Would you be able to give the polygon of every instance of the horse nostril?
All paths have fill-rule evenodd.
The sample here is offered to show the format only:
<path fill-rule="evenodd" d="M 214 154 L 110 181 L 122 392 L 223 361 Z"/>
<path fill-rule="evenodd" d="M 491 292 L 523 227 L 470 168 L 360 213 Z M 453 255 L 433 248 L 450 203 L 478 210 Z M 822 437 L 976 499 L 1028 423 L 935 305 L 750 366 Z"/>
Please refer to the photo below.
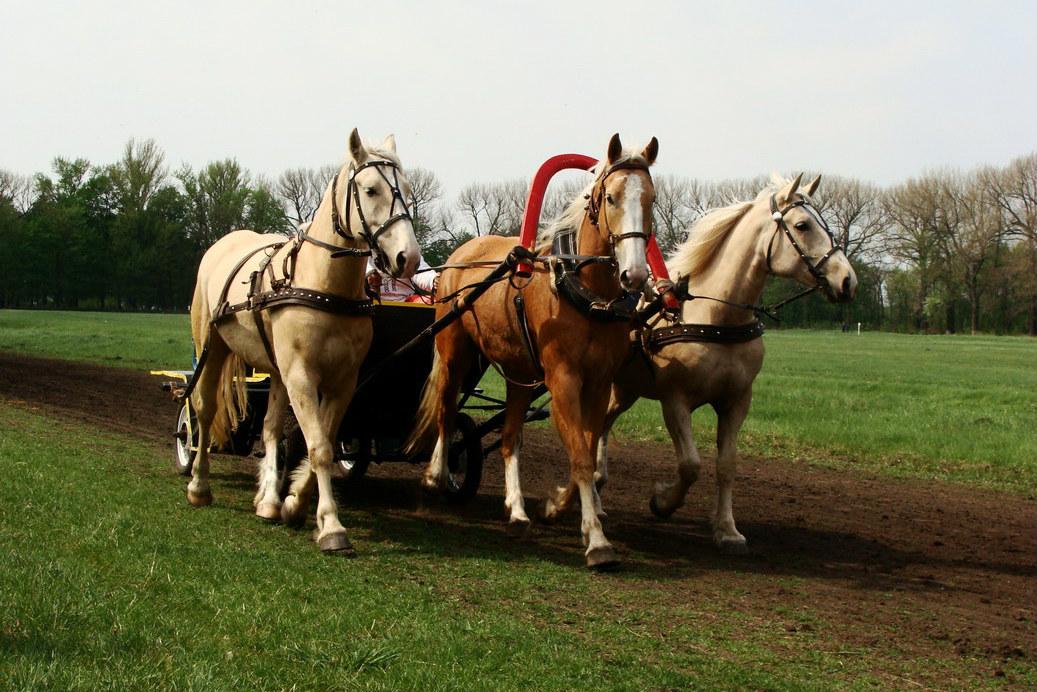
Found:
<path fill-rule="evenodd" d="M 395 261 L 395 266 L 394 273 L 398 276 L 402 274 L 406 268 L 407 264 L 407 259 L 405 253 L 401 251 L 397 255 Z"/>
<path fill-rule="evenodd" d="M 629 271 L 623 270 L 620 275 L 620 282 L 622 287 L 626 289 L 630 289 L 630 280 L 628 272 Z"/>
<path fill-rule="evenodd" d="M 841 291 L 841 295 L 845 298 L 850 298 L 850 286 L 851 284 L 849 276 L 846 276 L 842 282 Z"/>

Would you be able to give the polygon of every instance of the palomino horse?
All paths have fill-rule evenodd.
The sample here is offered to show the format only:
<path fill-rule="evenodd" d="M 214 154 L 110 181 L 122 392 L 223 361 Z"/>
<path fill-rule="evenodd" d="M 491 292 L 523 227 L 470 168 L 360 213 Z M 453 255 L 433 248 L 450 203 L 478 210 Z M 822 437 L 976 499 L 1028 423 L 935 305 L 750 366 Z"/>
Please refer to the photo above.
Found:
<path fill-rule="evenodd" d="M 552 396 L 552 418 L 569 455 L 572 484 L 578 488 L 583 509 L 582 530 L 588 567 L 603 568 L 617 563 L 616 553 L 606 538 L 594 507 L 601 506 L 593 482 L 595 446 L 602 430 L 612 376 L 626 354 L 631 312 L 620 310 L 628 291 L 640 287 L 647 277 L 646 242 L 650 235 L 654 189 L 648 169 L 657 157 L 658 143 L 654 138 L 639 155 L 624 152 L 618 134 L 611 139 L 605 161 L 596 168 L 596 180 L 568 206 L 568 210 L 542 240 L 553 240 L 553 259 L 539 261 L 527 285 L 513 281 L 494 284 L 463 313 L 462 318 L 437 335 L 432 375 L 424 391 L 410 449 L 428 447 L 434 432 L 438 437 L 422 482 L 430 489 L 442 489 L 447 481 L 447 456 L 460 386 L 481 352 L 507 379 L 506 409 L 501 448 L 506 478 L 505 505 L 509 512 L 511 529 L 522 533 L 529 525 L 520 485 L 518 464 L 522 428 L 532 392 L 531 385 L 542 379 Z M 515 238 L 491 237 L 474 238 L 450 255 L 449 264 L 500 262 L 515 245 Z M 446 269 L 440 279 L 437 296 L 448 296 L 486 277 L 485 268 Z M 445 316 L 453 307 L 443 303 L 436 312 Z"/>
<path fill-rule="evenodd" d="M 737 458 L 737 436 L 750 407 L 753 381 L 760 370 L 764 355 L 761 326 L 752 308 L 760 298 L 770 273 L 821 289 L 831 301 L 847 302 L 853 299 L 858 284 L 855 272 L 810 199 L 819 184 L 820 176 L 800 191 L 800 176 L 791 181 L 776 179 L 752 201 L 715 210 L 698 221 L 667 266 L 675 281 L 690 279 L 689 293 L 695 297 L 683 303 L 680 325 L 656 330 L 641 343 L 648 342 L 646 357 L 633 356 L 625 362 L 614 383 L 602 441 L 598 448 L 598 489 L 607 479 L 607 434 L 617 417 L 641 397 L 660 400 L 665 421 L 677 452 L 677 478 L 671 483 L 658 483 L 649 506 L 658 517 L 668 517 L 684 503 L 685 495 L 700 473 L 701 461 L 692 436 L 690 413 L 708 402 L 717 413 L 717 498 L 712 523 L 715 545 L 727 552 L 744 552 L 747 540 L 736 529 L 731 505 Z"/>
<path fill-rule="evenodd" d="M 198 451 L 187 493 L 191 505 L 202 506 L 213 502 L 208 480 L 210 435 L 220 443 L 243 412 L 243 363 L 271 373 L 269 402 L 262 435 L 265 449 L 254 504 L 259 517 L 299 524 L 304 521 L 315 481 L 318 489 L 317 541 L 322 551 L 348 554 L 352 550 L 338 516 L 331 486 L 333 441 L 356 386 L 357 374 L 372 340 L 371 305 L 364 291 L 367 256 L 373 252 L 379 264 L 394 276 L 411 277 L 418 266 L 419 251 L 404 196 L 410 193 L 390 134 L 379 148 L 366 148 L 354 128 L 349 140 L 349 162 L 332 179 L 310 226 L 293 238 L 242 230 L 225 235 L 206 252 L 200 264 L 192 307 L 192 330 L 200 370 L 191 388 L 199 428 Z M 299 467 L 283 505 L 278 492 L 277 450 L 289 401 L 308 445 L 309 463 Z"/>

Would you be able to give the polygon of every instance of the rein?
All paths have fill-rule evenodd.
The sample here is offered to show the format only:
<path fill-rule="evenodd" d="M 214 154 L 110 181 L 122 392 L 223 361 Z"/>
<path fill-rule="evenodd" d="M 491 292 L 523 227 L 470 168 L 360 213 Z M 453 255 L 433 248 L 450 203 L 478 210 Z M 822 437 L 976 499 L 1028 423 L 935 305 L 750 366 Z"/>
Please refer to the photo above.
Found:
<path fill-rule="evenodd" d="M 358 235 L 368 243 L 368 249 L 338 246 L 313 237 L 300 228 L 290 240 L 279 240 L 254 249 L 241 258 L 228 275 L 210 322 L 210 332 L 238 312 L 251 311 L 259 335 L 271 364 L 276 369 L 278 364 L 262 318 L 262 312 L 290 305 L 302 306 L 335 314 L 372 317 L 375 304 L 369 299 L 351 299 L 310 289 L 296 288 L 292 285 L 298 252 L 305 242 L 330 252 L 331 258 L 374 256 L 376 265 L 384 271 L 389 261 L 376 241 L 397 221 L 411 218 L 399 186 L 397 164 L 386 160 L 372 160 L 358 167 L 351 166 L 346 201 L 346 225 L 343 229 L 337 201 L 337 184 L 340 173 L 336 173 L 332 183 L 332 220 L 335 233 L 350 241 L 357 241 L 350 224 L 349 205 L 354 203 L 362 224 Z M 372 231 L 363 211 L 355 178 L 357 172 L 373 166 L 390 187 L 393 197 L 390 214 L 396 209 L 397 200 L 403 203 L 403 212 L 394 214 Z M 244 301 L 232 305 L 227 299 L 231 285 L 239 272 L 252 257 L 262 251 L 269 251 L 257 270 L 252 272 L 248 280 L 249 290 Z M 178 398 L 185 401 L 195 387 L 207 359 L 209 338 L 198 357 L 194 373 Z M 275 254 L 291 241 L 292 245 L 284 255 L 282 279 L 275 278 L 272 263 Z M 264 275 L 269 275 L 271 290 L 261 291 Z M 392 181 L 381 169 L 383 165 L 393 170 Z"/>
<path fill-rule="evenodd" d="M 696 299 L 713 301 L 752 312 L 756 318 L 749 324 L 734 327 L 719 325 L 680 323 L 668 327 L 655 329 L 649 327 L 643 338 L 644 345 L 657 350 L 666 344 L 688 341 L 719 343 L 741 343 L 761 337 L 764 333 L 763 316 L 779 323 L 778 311 L 785 306 L 816 291 L 827 289 L 826 276 L 822 269 L 836 251 L 841 251 L 830 228 L 821 215 L 806 199 L 801 198 L 779 209 L 776 196 L 772 194 L 769 201 L 772 219 L 775 223 L 775 228 L 768 243 L 766 259 L 768 273 L 773 275 L 772 260 L 774 240 L 780 231 L 784 234 L 815 281 L 815 285 L 804 289 L 778 302 L 768 305 L 739 303 L 713 297 L 691 294 L 688 276 L 676 284 L 657 286 L 658 296 L 636 314 L 642 324 L 663 310 L 663 296 L 670 291 L 682 302 Z M 796 240 L 784 217 L 791 210 L 800 206 L 815 219 L 828 236 L 833 246 L 815 263 Z"/>

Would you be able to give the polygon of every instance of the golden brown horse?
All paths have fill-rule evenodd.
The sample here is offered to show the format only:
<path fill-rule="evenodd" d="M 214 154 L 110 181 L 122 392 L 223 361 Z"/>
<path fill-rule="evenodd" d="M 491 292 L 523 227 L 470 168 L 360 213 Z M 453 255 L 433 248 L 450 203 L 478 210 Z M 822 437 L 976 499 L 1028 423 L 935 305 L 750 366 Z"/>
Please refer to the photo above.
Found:
<path fill-rule="evenodd" d="M 437 441 L 422 482 L 431 489 L 441 489 L 446 483 L 448 468 L 446 459 L 461 383 L 481 352 L 507 379 L 506 410 L 501 449 L 506 475 L 506 502 L 511 527 L 523 532 L 529 524 L 520 487 L 518 463 L 522 428 L 532 392 L 530 385 L 542 379 L 552 396 L 552 417 L 569 456 L 572 487 L 578 490 L 582 508 L 582 533 L 589 567 L 604 568 L 617 563 L 617 555 L 605 536 L 596 511 L 600 508 L 593 477 L 597 441 L 602 431 L 612 377 L 626 354 L 630 322 L 611 313 L 592 316 L 561 295 L 545 262 L 540 262 L 525 286 L 520 281 L 497 283 L 471 305 L 459 320 L 436 336 L 434 369 L 423 394 L 418 425 L 410 441 L 413 449 Z M 576 272 L 584 289 L 599 298 L 599 307 L 640 287 L 648 275 L 644 249 L 652 228 L 653 183 L 648 169 L 657 157 L 658 143 L 654 138 L 638 155 L 624 151 L 618 134 L 610 140 L 606 158 L 598 165 L 594 182 L 571 203 L 558 222 L 543 237 L 544 242 L 575 233 L 575 256 L 589 260 Z M 502 260 L 516 244 L 516 238 L 482 237 L 470 241 L 451 254 L 449 265 Z M 437 297 L 447 296 L 488 275 L 485 268 L 447 268 L 440 279 Z M 514 299 L 518 294 L 524 299 L 525 329 Z M 561 509 L 573 498 L 571 491 L 554 502 Z M 445 316 L 452 307 L 448 302 L 438 307 L 437 316 Z M 572 259 L 569 266 L 580 264 L 583 259 Z"/>
<path fill-rule="evenodd" d="M 373 337 L 369 307 L 364 288 L 368 249 L 374 251 L 381 265 L 394 276 L 411 277 L 418 266 L 419 250 L 404 200 L 409 191 L 391 135 L 378 148 L 366 148 L 354 128 L 349 140 L 349 161 L 332 180 L 309 228 L 294 238 L 242 230 L 225 235 L 206 252 L 199 267 L 191 314 L 193 339 L 200 363 L 191 401 L 198 418 L 198 451 L 187 493 L 191 505 L 204 506 L 213 502 L 208 480 L 210 435 L 221 442 L 243 412 L 243 363 L 270 372 L 270 395 L 263 431 L 264 452 L 255 502 L 257 516 L 297 524 L 305 519 L 314 485 L 318 486 L 317 541 L 322 551 L 348 554 L 352 550 L 338 516 L 331 486 L 334 440 L 356 385 L 358 372 Z M 310 462 L 300 466 L 283 506 L 278 491 L 277 450 L 289 402 L 304 434 Z M 268 307 L 257 312 L 250 307 L 268 298 Z"/>

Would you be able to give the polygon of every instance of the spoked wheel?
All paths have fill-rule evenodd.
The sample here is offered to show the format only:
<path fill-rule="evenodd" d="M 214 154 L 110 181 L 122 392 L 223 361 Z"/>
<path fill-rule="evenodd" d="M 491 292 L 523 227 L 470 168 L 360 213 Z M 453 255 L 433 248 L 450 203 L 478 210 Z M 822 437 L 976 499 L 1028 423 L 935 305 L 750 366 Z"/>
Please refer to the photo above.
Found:
<path fill-rule="evenodd" d="M 308 450 L 302 430 L 294 416 L 290 413 L 286 421 L 283 439 L 279 449 L 279 462 L 278 469 L 280 481 L 279 486 L 282 499 L 286 497 L 290 488 L 292 473 L 307 456 Z M 370 439 L 354 439 L 348 443 L 340 442 L 336 453 L 336 461 L 347 483 L 359 481 L 365 474 L 370 463 L 371 443 Z"/>
<path fill-rule="evenodd" d="M 482 445 L 474 420 L 466 414 L 461 413 L 456 416 L 455 430 L 451 442 L 448 457 L 448 474 L 446 488 L 446 496 L 449 502 L 460 504 L 468 501 L 474 497 L 480 485 L 483 463 Z"/>
<path fill-rule="evenodd" d="M 198 448 L 198 437 L 197 420 L 193 410 L 190 406 L 189 401 L 185 401 L 180 410 L 176 426 L 173 463 L 174 470 L 180 475 L 191 476 L 194 462 Z"/>
<path fill-rule="evenodd" d="M 372 440 L 368 438 L 356 438 L 349 441 L 339 441 L 338 446 L 338 452 L 336 456 L 336 461 L 344 476 L 345 482 L 352 484 L 360 481 L 368 470 L 371 458 L 371 450 Z"/>

